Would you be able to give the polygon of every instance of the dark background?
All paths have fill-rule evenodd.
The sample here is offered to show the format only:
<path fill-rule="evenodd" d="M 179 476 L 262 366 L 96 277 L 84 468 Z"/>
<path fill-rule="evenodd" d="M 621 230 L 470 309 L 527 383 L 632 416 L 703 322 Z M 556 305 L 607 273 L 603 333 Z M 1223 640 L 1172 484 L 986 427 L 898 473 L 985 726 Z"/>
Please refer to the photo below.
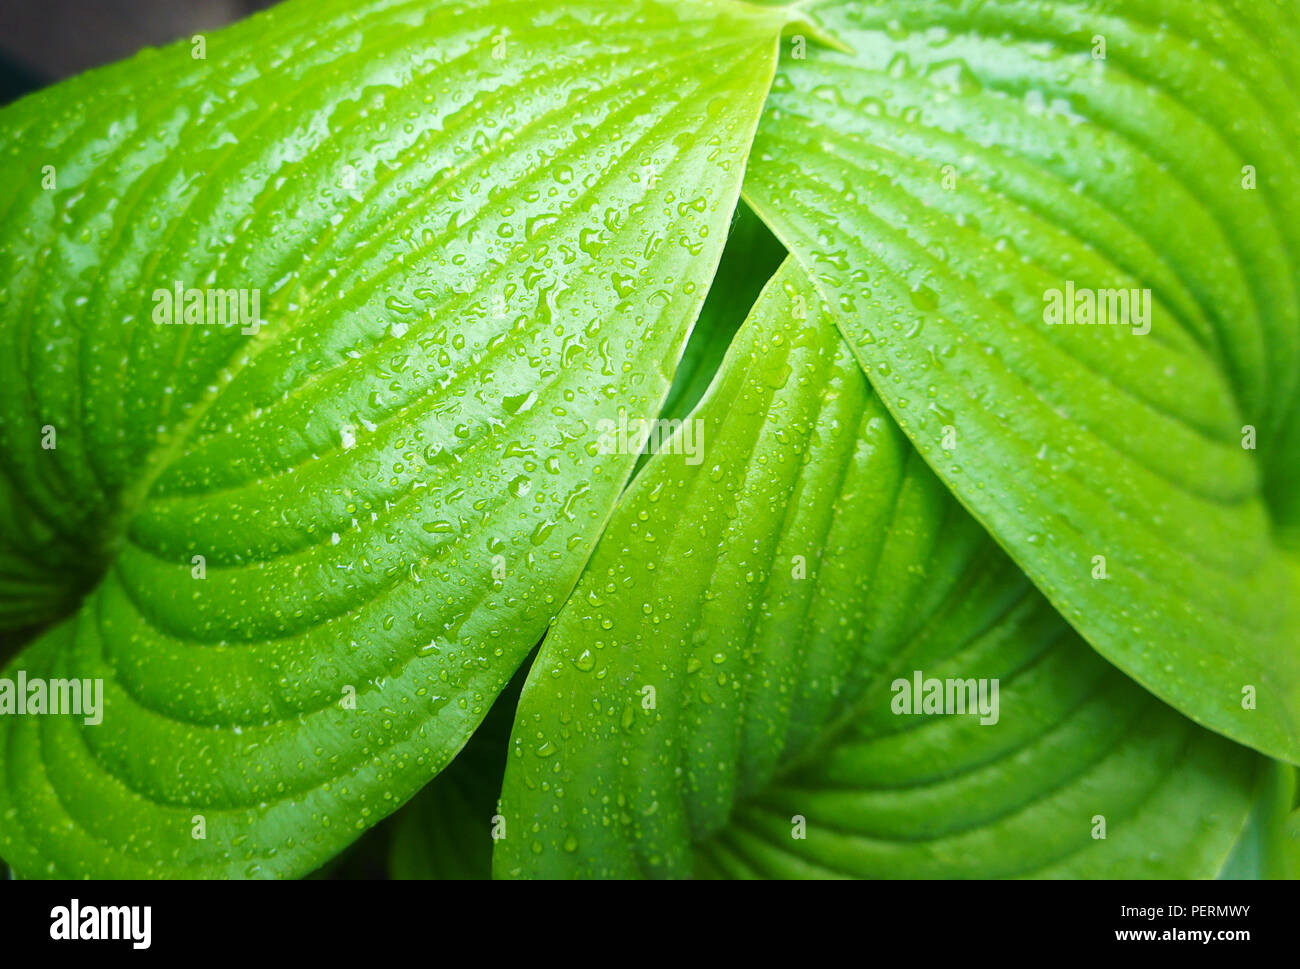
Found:
<path fill-rule="evenodd" d="M 211 30 L 273 4 L 276 0 L 0 0 L 0 104 L 80 71 L 127 57 L 145 46 L 156 46 L 201 31 Z"/>

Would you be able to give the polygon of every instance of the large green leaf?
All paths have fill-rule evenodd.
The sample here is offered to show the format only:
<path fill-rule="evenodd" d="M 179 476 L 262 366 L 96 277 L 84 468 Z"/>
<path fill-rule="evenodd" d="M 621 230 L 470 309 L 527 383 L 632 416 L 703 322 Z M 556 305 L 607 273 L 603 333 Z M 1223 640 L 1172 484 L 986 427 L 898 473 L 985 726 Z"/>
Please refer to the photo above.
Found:
<path fill-rule="evenodd" d="M 1295 865 L 1295 850 L 1286 832 L 1287 817 L 1296 796 L 1296 770 L 1291 766 L 1273 762 L 1263 778 L 1255 805 L 1231 855 L 1218 874 L 1222 879 L 1292 879 L 1300 877 L 1300 868 Z"/>
<path fill-rule="evenodd" d="M 510 835 L 494 849 L 498 876 L 785 876 L 952 877 L 1021 875 L 1211 877 L 1223 868 L 1270 767 L 1265 759 L 1193 724 L 1096 656 L 943 486 L 879 404 L 805 272 L 791 260 L 768 285 L 694 416 L 705 448 L 699 465 L 669 447 L 651 459 L 627 492 L 530 673 L 516 719 L 501 808 Z M 968 715 L 897 715 L 894 680 L 922 677 L 999 681 L 997 723 Z"/>
<path fill-rule="evenodd" d="M 663 420 L 679 420 L 687 416 L 707 391 L 733 339 L 758 297 L 765 283 L 780 266 L 786 255 L 784 248 L 748 206 L 742 203 L 738 208 L 714 281 L 674 377 L 674 381 L 660 414 Z"/>
<path fill-rule="evenodd" d="M 402 879 L 490 879 L 493 841 L 509 834 L 496 813 L 511 728 L 523 681 L 523 668 L 515 681 L 498 698 L 491 712 L 452 764 L 393 817 L 389 861 L 391 876 Z M 738 207 L 718 269 L 659 416 L 668 421 L 686 418 L 709 386 L 727 350 L 766 281 L 784 259 L 784 249 L 746 205 Z M 643 451 L 639 462 L 649 461 L 650 451 Z"/>
<path fill-rule="evenodd" d="M 1300 534 L 1300 307 L 1295 279 L 1300 251 L 1300 30 L 1292 4 L 1187 0 L 863 2 L 826 1 L 811 7 L 855 54 L 816 49 L 784 63 L 762 122 L 744 194 L 810 273 L 883 402 L 934 470 L 1098 652 L 1194 720 L 1274 756 L 1300 762 L 1300 566 L 1290 554 Z M 1049 325 L 1048 300 L 1075 290 L 1150 290 L 1150 325 Z"/>
<path fill-rule="evenodd" d="M 1284 869 L 1286 876 L 1292 879 L 1300 879 L 1300 810 L 1296 810 L 1290 816 L 1285 823 L 1283 831 L 1283 846 L 1282 853 Z"/>
<path fill-rule="evenodd" d="M 486 880 L 491 878 L 493 840 L 509 833 L 500 824 L 496 809 L 502 785 L 508 741 L 523 679 L 522 671 L 500 695 L 486 718 L 450 766 L 406 804 L 389 822 L 392 829 L 387 855 L 389 876 L 401 880 Z"/>
<path fill-rule="evenodd" d="M 758 296 L 765 282 L 786 257 L 784 247 L 743 202 L 738 208 L 712 285 L 675 373 L 673 382 L 659 415 L 661 433 L 647 438 L 636 468 L 641 468 L 674 425 L 689 414 L 708 388 L 731 342 Z"/>
<path fill-rule="evenodd" d="M 631 470 L 635 455 L 599 453 L 598 422 L 656 414 L 723 245 L 786 13 L 715 0 L 324 0 L 298 0 L 206 39 L 205 59 L 188 43 L 83 76 L 0 111 L 0 447 L 5 455 L 0 507 L 0 625 L 54 618 L 89 587 L 81 607 L 12 662 L 6 676 L 103 678 L 103 724 L 62 716 L 0 717 L 0 852 L 22 876 L 289 875 L 309 871 L 399 805 L 452 759 L 566 597 Z M 260 290 L 262 327 L 156 325 L 154 292 L 184 287 Z"/>

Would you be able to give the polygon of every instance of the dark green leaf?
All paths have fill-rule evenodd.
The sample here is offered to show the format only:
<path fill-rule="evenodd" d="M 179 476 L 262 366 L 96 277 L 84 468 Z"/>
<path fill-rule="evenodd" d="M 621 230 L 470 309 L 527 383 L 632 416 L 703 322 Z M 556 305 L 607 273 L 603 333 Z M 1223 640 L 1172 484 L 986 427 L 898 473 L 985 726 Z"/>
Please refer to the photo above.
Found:
<path fill-rule="evenodd" d="M 1300 763 L 1300 565 L 1294 555 L 1300 523 L 1300 307 L 1296 283 L 1300 251 L 1300 99 L 1296 86 L 1300 31 L 1286 4 L 1133 0 L 1093 3 L 961 0 L 939 4 L 827 0 L 812 7 L 854 54 L 817 49 L 783 63 L 755 145 L 745 196 L 812 275 L 879 396 L 927 462 L 1093 647 L 1140 683 L 1196 721 L 1271 755 Z M 1056 325 L 1049 314 L 1073 293 L 1079 304 L 1108 291 L 1137 291 L 1135 306 L 1109 325 Z"/>
<path fill-rule="evenodd" d="M 879 403 L 821 305 L 812 280 L 791 260 L 768 286 L 693 418 L 705 447 L 698 465 L 670 446 L 651 460 L 627 492 L 528 678 L 515 724 L 501 810 L 512 835 L 496 845 L 497 876 L 978 877 L 1015 876 L 1211 877 L 1222 868 L 1250 810 L 1266 760 L 1197 726 L 1146 693 L 1090 650 L 929 470 Z M 901 714 L 895 704 L 917 676 L 984 689 L 985 715 Z"/>

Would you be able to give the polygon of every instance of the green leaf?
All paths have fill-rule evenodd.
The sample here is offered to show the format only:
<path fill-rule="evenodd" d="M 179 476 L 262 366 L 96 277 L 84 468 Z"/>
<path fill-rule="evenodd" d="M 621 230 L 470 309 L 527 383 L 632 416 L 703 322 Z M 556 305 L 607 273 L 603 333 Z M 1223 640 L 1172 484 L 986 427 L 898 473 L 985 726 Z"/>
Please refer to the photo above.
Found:
<path fill-rule="evenodd" d="M 1214 876 L 1243 829 L 1267 760 L 1199 727 L 1155 699 L 1094 653 L 931 473 L 873 393 L 805 272 L 791 259 L 768 285 L 694 416 L 700 462 L 671 445 L 652 458 L 625 494 L 589 565 L 530 672 L 514 727 L 501 808 L 510 835 L 495 848 L 494 871 L 504 877 L 751 876 L 785 877 Z M 985 681 L 985 699 L 998 683 L 997 717 L 898 714 L 893 704 L 917 673 L 924 679 Z"/>
<path fill-rule="evenodd" d="M 478 880 L 491 878 L 494 817 L 502 784 L 511 725 L 524 679 L 517 673 L 516 680 L 498 698 L 491 712 L 452 764 L 393 817 L 389 867 L 392 877 L 400 879 Z M 679 421 L 688 416 L 708 388 L 730 344 L 769 277 L 782 262 L 785 249 L 744 203 L 738 206 L 718 268 L 660 414 L 662 421 Z M 641 451 L 639 467 L 651 457 L 649 450 Z"/>
<path fill-rule="evenodd" d="M 207 38 L 203 60 L 188 42 L 86 75 L 0 111 L 0 446 L 6 480 L 0 493 L 0 623 L 51 619 L 88 588 L 80 608 L 14 660 L 5 676 L 103 679 L 103 723 L 62 716 L 0 717 L 0 853 L 24 876 L 288 876 L 310 871 L 410 797 L 453 758 L 565 599 L 631 470 L 635 454 L 601 454 L 593 441 L 600 421 L 656 415 L 723 244 L 786 13 L 711 0 L 466 0 L 299 0 Z M 260 292 L 260 326 L 157 325 L 154 315 L 177 280 L 185 288 Z"/>
<path fill-rule="evenodd" d="M 401 880 L 490 880 L 494 835 L 507 836 L 508 832 L 493 829 L 498 819 L 496 808 L 502 786 L 509 735 L 524 678 L 519 674 L 501 694 L 490 712 L 453 762 L 391 819 L 392 834 L 388 855 L 390 877 Z"/>
<path fill-rule="evenodd" d="M 761 292 L 764 284 L 780 266 L 786 254 L 778 240 L 748 206 L 742 203 L 738 208 L 718 269 L 660 415 L 664 420 L 681 420 L 693 410 L 709 387 L 732 341 Z"/>
<path fill-rule="evenodd" d="M 1296 770 L 1274 761 L 1262 775 L 1258 797 L 1245 826 L 1231 855 L 1218 875 L 1219 879 L 1283 879 L 1300 877 L 1300 869 L 1295 866 L 1285 829 L 1287 816 L 1296 796 Z"/>
<path fill-rule="evenodd" d="M 780 265 L 787 253 L 760 219 L 743 202 L 738 208 L 712 285 L 675 373 L 673 383 L 659 415 L 661 433 L 648 437 L 637 462 L 638 473 L 665 436 L 663 430 L 672 428 L 696 406 L 712 381 L 731 342 L 758 296 L 764 283 Z"/>
<path fill-rule="evenodd" d="M 965 0 L 939 4 L 829 1 L 811 7 L 853 54 L 814 49 L 783 64 L 760 127 L 744 195 L 812 276 L 878 394 L 927 462 L 1093 647 L 1143 685 L 1199 723 L 1274 756 L 1300 763 L 1300 563 L 1282 549 L 1300 547 L 1300 395 L 1300 173 L 1292 162 L 1300 148 L 1300 28 L 1284 4 L 1133 0 L 1092 4 Z M 1051 325 L 1047 310 L 1071 288 L 1150 292 L 1149 333 L 1137 311 L 1118 325 Z"/>
<path fill-rule="evenodd" d="M 1283 877 L 1294 879 L 1300 879 L 1300 810 L 1296 810 L 1290 816 L 1285 823 L 1283 830 Z"/>
<path fill-rule="evenodd" d="M 394 817 L 394 828 L 388 856 L 390 877 L 399 880 L 485 880 L 491 878 L 492 820 L 503 774 L 504 756 L 501 747 L 485 748 L 478 739 L 487 730 L 486 726 L 478 731 L 458 758 Z M 502 739 L 509 734 L 507 721 Z"/>

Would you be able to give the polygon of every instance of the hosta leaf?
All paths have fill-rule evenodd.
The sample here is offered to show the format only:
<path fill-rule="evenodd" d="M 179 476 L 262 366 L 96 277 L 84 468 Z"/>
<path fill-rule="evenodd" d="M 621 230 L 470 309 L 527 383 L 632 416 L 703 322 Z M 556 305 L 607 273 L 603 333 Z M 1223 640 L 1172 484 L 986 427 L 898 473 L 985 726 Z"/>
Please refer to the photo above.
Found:
<path fill-rule="evenodd" d="M 64 717 L 0 717 L 0 853 L 23 875 L 289 875 L 309 871 L 408 798 L 454 756 L 568 594 L 636 456 L 599 453 L 599 421 L 656 414 L 721 250 L 786 14 L 716 0 L 468 0 L 303 0 L 206 38 L 204 59 L 187 43 L 82 77 L 0 111 L 0 417 L 6 485 L 0 492 L 0 592 L 13 623 L 44 617 L 93 584 L 80 609 L 14 660 L 6 675 L 103 678 L 105 710 L 99 727 Z M 155 324 L 155 292 L 182 287 L 261 290 L 261 328 Z"/>
<path fill-rule="evenodd" d="M 499 795 L 504 755 L 500 747 L 489 749 L 479 744 L 481 729 L 453 763 L 396 815 L 389 852 L 389 876 L 399 880 L 485 880 L 491 878 L 492 827 L 496 802 Z"/>
<path fill-rule="evenodd" d="M 390 878 L 405 880 L 490 880 L 494 838 L 509 834 L 503 829 L 493 830 L 499 819 L 496 809 L 502 785 L 508 741 L 523 677 L 519 675 L 500 695 L 489 714 L 453 762 L 391 819 L 392 832 L 388 856 Z"/>
<path fill-rule="evenodd" d="M 586 571 L 530 671 L 515 724 L 501 808 L 510 835 L 494 849 L 497 876 L 752 876 L 985 877 L 1022 875 L 1210 877 L 1220 871 L 1241 831 L 1268 761 L 1186 720 L 1096 655 L 944 488 L 892 421 L 824 311 L 812 279 L 790 260 L 765 290 L 694 417 L 705 448 L 697 465 L 669 446 L 651 460 L 626 492 Z M 998 681 L 997 723 L 966 715 L 898 715 L 894 680 L 929 678 Z"/>
<path fill-rule="evenodd" d="M 1296 795 L 1296 773 L 1294 768 L 1274 761 L 1263 777 L 1255 805 L 1231 855 L 1217 876 L 1222 879 L 1286 879 L 1300 877 L 1300 869 L 1295 867 L 1285 828 L 1286 820 Z"/>
<path fill-rule="evenodd" d="M 1296 810 L 1290 816 L 1285 823 L 1283 830 L 1283 837 L 1284 845 L 1283 852 L 1285 877 L 1293 879 L 1300 879 L 1300 810 Z"/>
<path fill-rule="evenodd" d="M 698 403 L 710 384 L 734 337 L 760 293 L 764 283 L 780 266 L 785 256 L 785 249 L 747 205 L 741 204 L 738 208 L 715 278 L 674 378 L 674 382 L 661 412 L 661 418 L 671 420 L 684 418 Z"/>
<path fill-rule="evenodd" d="M 509 834 L 503 827 L 493 830 L 512 721 L 524 679 L 520 676 L 498 698 L 491 712 L 455 761 L 393 817 L 389 869 L 392 877 L 403 879 L 490 879 L 493 841 Z M 663 420 L 679 420 L 687 416 L 705 392 L 733 338 L 768 278 L 784 258 L 784 249 L 756 215 L 743 204 L 738 207 L 719 266 L 660 414 Z M 651 453 L 643 451 L 639 462 L 647 462 Z"/>
<path fill-rule="evenodd" d="M 1300 305 L 1295 284 L 1300 242 L 1299 26 L 1283 3 L 1128 0 L 1091 3 L 963 0 L 936 4 L 828 0 L 811 8 L 855 54 L 814 49 L 783 64 L 755 144 L 745 196 L 812 275 L 878 394 L 929 464 L 1095 649 L 1163 699 L 1206 726 L 1280 758 L 1300 762 L 1300 567 L 1282 548 L 1296 548 L 1300 460 Z M 1049 324 L 1070 292 L 1080 307 L 1097 294 L 1123 290 L 1140 294 L 1120 325 Z M 1150 293 L 1149 333 L 1139 308 Z"/>

